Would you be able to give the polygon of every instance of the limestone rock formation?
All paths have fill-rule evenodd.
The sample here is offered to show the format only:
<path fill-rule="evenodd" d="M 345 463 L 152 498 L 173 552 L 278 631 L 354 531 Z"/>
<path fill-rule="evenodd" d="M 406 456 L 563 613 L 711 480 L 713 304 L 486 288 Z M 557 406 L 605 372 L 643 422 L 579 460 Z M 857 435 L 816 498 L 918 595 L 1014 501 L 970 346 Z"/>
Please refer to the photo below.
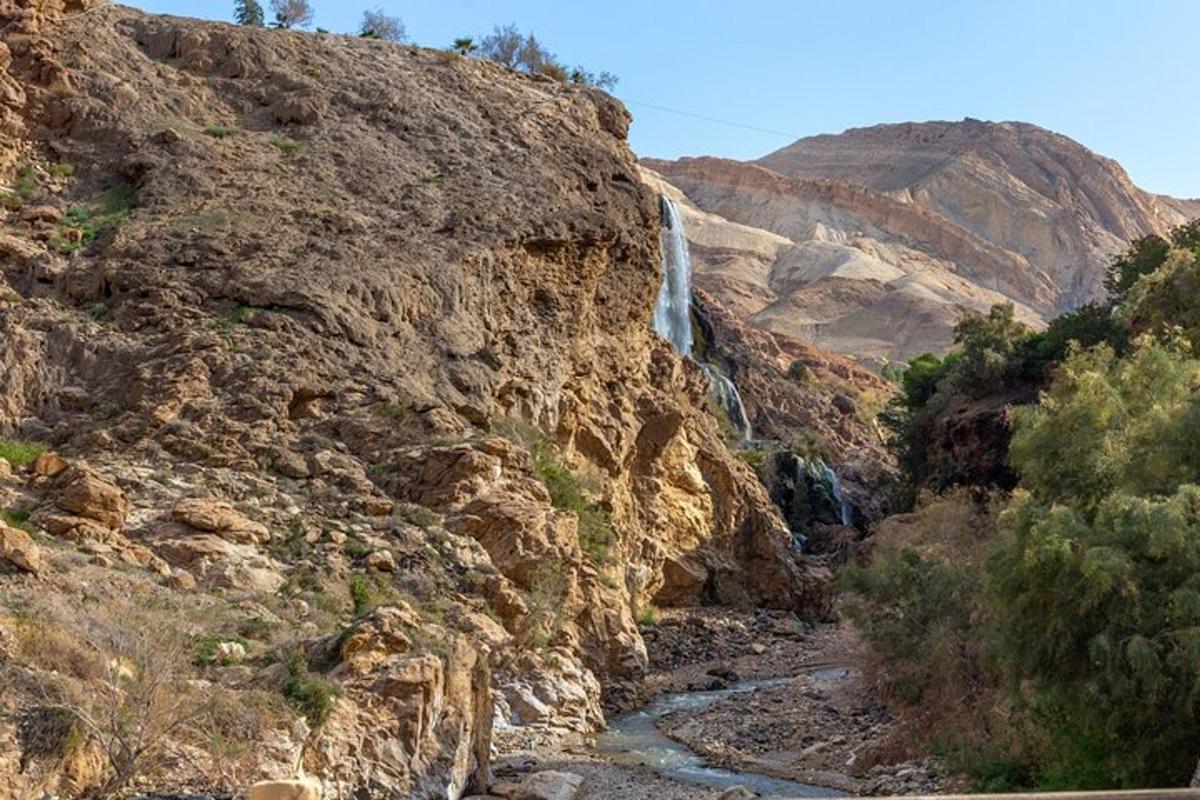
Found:
<path fill-rule="evenodd" d="M 370 795 L 450 797 L 485 787 L 490 746 L 595 728 L 603 710 L 635 699 L 647 658 L 634 615 L 650 604 L 722 602 L 823 614 L 827 572 L 792 551 L 790 534 L 750 467 L 730 452 L 706 404 L 706 377 L 650 333 L 650 316 L 661 279 L 657 207 L 625 142 L 629 114 L 608 95 L 440 52 L 341 36 L 252 29 L 142 14 L 122 7 L 24 2 L 0 6 L 3 120 L 22 135 L 8 155 L 0 268 L 0 437 L 52 447 L 64 461 L 18 468 L 0 489 L 57 546 L 43 549 L 46 580 L 0 574 L 3 602 L 35 602 L 86 615 L 62 618 L 55 642 L 78 641 L 95 608 L 145 595 L 138 612 L 163 616 L 140 630 L 177 633 L 194 646 L 190 687 L 254 710 L 259 692 L 288 702 L 285 718 L 258 714 L 254 746 L 186 781 L 292 781 L 300 767 L 329 800 Z M 59 752 L 22 744 L 19 720 L 39 712 L 37 683 L 61 676 L 37 641 L 16 637 L 13 661 L 25 688 L 0 698 L 0 742 L 17 742 L 18 759 L 0 761 L 0 783 L 28 793 L 56 792 L 71 783 Z M 248 657 L 227 664 L 217 645 L 238 642 Z M 102 640 L 120 664 L 120 630 Z"/>
<path fill-rule="evenodd" d="M 949 346 L 955 321 L 967 310 L 984 310 L 996 301 L 1013 301 L 1021 318 L 1033 325 L 1101 295 L 1105 265 L 1133 237 L 1160 232 L 1200 214 L 1200 202 L 1153 195 L 1136 188 L 1119 165 L 1060 135 L 1027 124 L 962 121 L 877 126 L 804 139 L 751 163 L 704 157 L 642 163 L 681 191 L 692 205 L 687 217 L 697 255 L 697 282 L 751 326 L 789 335 L 830 350 L 870 360 L 900 359 Z M 715 214 L 738 236 L 711 237 Z"/>

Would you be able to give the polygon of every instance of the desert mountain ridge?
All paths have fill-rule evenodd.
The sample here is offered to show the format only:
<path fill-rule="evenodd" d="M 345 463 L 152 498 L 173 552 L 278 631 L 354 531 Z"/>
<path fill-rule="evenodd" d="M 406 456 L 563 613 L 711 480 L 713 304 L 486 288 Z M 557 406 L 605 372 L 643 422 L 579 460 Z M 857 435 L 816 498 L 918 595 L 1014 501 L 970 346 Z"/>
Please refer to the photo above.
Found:
<path fill-rule="evenodd" d="M 1138 189 L 1116 161 L 1096 154 L 1065 136 L 1024 122 L 959 121 L 887 124 L 804 138 L 752 162 L 714 158 L 642 159 L 642 166 L 680 190 L 687 220 L 714 230 L 714 215 L 741 226 L 734 242 L 697 235 L 696 283 L 739 312 L 748 324 L 868 360 L 899 359 L 950 346 L 954 322 L 966 311 L 981 311 L 997 301 L 1013 301 L 1022 320 L 1036 327 L 1058 313 L 1102 297 L 1106 264 L 1134 238 L 1161 233 L 1200 214 L 1200 201 L 1167 197 Z"/>

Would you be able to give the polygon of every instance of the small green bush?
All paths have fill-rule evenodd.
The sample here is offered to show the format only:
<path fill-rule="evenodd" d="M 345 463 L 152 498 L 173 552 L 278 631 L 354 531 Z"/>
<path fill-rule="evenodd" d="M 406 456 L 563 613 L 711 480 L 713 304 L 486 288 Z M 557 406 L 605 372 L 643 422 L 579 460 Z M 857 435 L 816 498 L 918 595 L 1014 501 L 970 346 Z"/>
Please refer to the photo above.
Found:
<path fill-rule="evenodd" d="M 658 620 L 658 610 L 653 604 L 648 604 L 640 610 L 638 617 L 638 625 L 644 627 L 652 627 L 656 625 Z"/>
<path fill-rule="evenodd" d="M 29 465 L 47 450 L 45 446 L 37 442 L 17 440 L 0 439 L 0 457 L 9 462 L 13 467 L 23 467 Z"/>
<path fill-rule="evenodd" d="M 808 383 L 811 378 L 811 372 L 806 364 L 798 358 L 792 362 L 787 371 L 787 376 L 794 381 L 804 384 Z"/>
<path fill-rule="evenodd" d="M 17 508 L 10 508 L 0 512 L 0 519 L 10 527 L 19 529 L 31 534 L 37 531 L 28 521 L 30 514 L 29 510 Z"/>
<path fill-rule="evenodd" d="M 292 707 L 314 727 L 320 726 L 328 719 L 336 699 L 341 693 L 341 689 L 336 684 L 310 672 L 307 661 L 300 653 L 291 655 L 285 664 L 285 676 L 281 691 Z"/>
<path fill-rule="evenodd" d="M 89 310 L 87 315 L 89 319 L 99 322 L 107 318 L 110 312 L 109 306 L 103 303 L 97 303 Z"/>
<path fill-rule="evenodd" d="M 54 177 L 70 177 L 74 175 L 75 171 L 75 167 L 69 163 L 62 162 L 52 164 L 47 167 L 47 172 Z"/>
<path fill-rule="evenodd" d="M 232 128 L 220 125 L 212 125 L 203 129 L 202 134 L 218 139 L 223 139 L 233 135 L 236 131 Z"/>
<path fill-rule="evenodd" d="M 217 664 L 221 662 L 216 648 L 223 642 L 234 642 L 240 644 L 249 651 L 250 642 L 238 636 L 231 636 L 212 634 L 205 634 L 193 637 L 193 654 L 192 659 L 193 663 L 199 666 Z"/>
<path fill-rule="evenodd" d="M 308 555 L 310 549 L 301 522 L 297 519 L 293 521 L 286 536 L 273 537 L 268 546 L 268 552 L 275 558 L 286 563 L 293 563 L 303 561 Z"/>
<path fill-rule="evenodd" d="M 301 143 L 283 136 L 275 135 L 270 140 L 271 145 L 277 148 L 285 155 L 290 157 L 299 154 L 304 147 Z"/>
<path fill-rule="evenodd" d="M 358 575 L 351 579 L 349 586 L 349 593 L 353 604 L 354 614 L 359 616 L 368 612 L 375 606 L 376 588 L 369 579 L 364 576 Z"/>
<path fill-rule="evenodd" d="M 551 446 L 543 441 L 535 444 L 533 448 L 534 472 L 550 493 L 552 506 L 574 513 L 578 519 L 579 541 L 582 549 L 593 563 L 602 565 L 608 562 L 616 537 L 607 511 L 588 500 L 578 477 L 568 468 L 559 462 Z"/>
<path fill-rule="evenodd" d="M 100 234 L 119 225 L 128 215 L 133 206 L 135 189 L 128 184 L 118 183 L 109 186 L 102 194 L 99 201 L 85 205 L 75 205 L 68 208 L 50 240 L 51 246 L 59 252 L 70 253 L 85 249 L 93 243 Z"/>

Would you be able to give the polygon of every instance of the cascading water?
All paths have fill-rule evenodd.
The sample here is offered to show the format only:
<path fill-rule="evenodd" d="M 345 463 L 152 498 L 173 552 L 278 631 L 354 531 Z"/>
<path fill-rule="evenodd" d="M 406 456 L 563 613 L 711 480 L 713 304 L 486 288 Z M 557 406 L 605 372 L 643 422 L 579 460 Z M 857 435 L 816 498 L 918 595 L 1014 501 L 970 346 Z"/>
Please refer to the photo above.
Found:
<path fill-rule="evenodd" d="M 679 209 L 671 199 L 662 194 L 660 198 L 664 277 L 654 311 L 652 326 L 654 331 L 669 341 L 681 356 L 692 357 L 693 339 L 691 323 L 691 281 L 692 269 L 685 229 Z M 710 391 L 746 443 L 752 439 L 752 429 L 743 403 L 736 385 L 713 365 L 700 364 L 708 378 Z"/>
<path fill-rule="evenodd" d="M 672 344 L 675 350 L 682 356 L 691 357 L 693 342 L 690 313 L 691 295 L 691 265 L 689 251 L 681 216 L 675 203 L 665 196 L 660 196 L 660 209 L 662 217 L 663 257 L 664 278 L 653 314 L 653 329 Z"/>
<path fill-rule="evenodd" d="M 814 479 L 823 482 L 838 505 L 838 517 L 842 525 L 853 526 L 853 506 L 846 495 L 835 470 L 821 459 L 810 465 L 802 457 L 793 454 L 794 462 L 794 473 L 793 478 L 797 485 L 802 485 L 806 482 L 806 478 Z"/>
<path fill-rule="evenodd" d="M 820 468 L 825 479 L 828 483 L 831 491 L 839 506 L 839 513 L 841 524 L 847 526 L 851 526 L 853 521 L 853 508 L 845 494 L 837 474 L 831 467 L 823 462 L 820 462 Z"/>
<path fill-rule="evenodd" d="M 702 364 L 702 368 L 708 377 L 710 391 L 720 404 L 731 423 L 746 443 L 752 440 L 752 428 L 736 385 L 712 365 Z"/>

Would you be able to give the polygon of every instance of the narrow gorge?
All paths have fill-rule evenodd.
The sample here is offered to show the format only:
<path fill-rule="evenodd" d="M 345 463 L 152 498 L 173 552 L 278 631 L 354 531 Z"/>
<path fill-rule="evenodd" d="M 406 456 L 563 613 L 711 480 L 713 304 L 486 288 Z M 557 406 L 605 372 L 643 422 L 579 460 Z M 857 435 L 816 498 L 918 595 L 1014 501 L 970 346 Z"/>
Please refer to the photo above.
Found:
<path fill-rule="evenodd" d="M 98 0 L 0 0 L 0 800 L 463 800 L 706 800 L 960 793 L 971 788 L 1055 788 L 1048 734 L 1004 738 L 1024 707 L 1004 699 L 983 630 L 1024 631 L 1019 605 L 984 605 L 1026 584 L 985 570 L 1034 563 L 1018 549 L 989 561 L 984 551 L 1063 522 L 1062 489 L 1036 445 L 1063 430 L 1130 429 L 1122 447 L 1046 448 L 1066 466 L 1113 455 L 1074 483 L 1173 492 L 1191 468 L 1191 314 L 1200 202 L 1142 192 L 1118 166 L 1064 137 L 1024 123 L 904 123 L 801 139 L 754 162 L 719 158 L 639 159 L 630 147 L 631 112 L 611 94 L 615 76 L 570 68 L 512 25 L 441 50 L 404 43 L 403 23 L 376 9 L 358 35 L 298 30 L 305 4 L 273 3 L 274 28 L 257 3 L 237 3 L 238 25 L 148 13 Z M 1137 666 L 1136 681 L 1112 667 L 1116 687 L 1138 686 L 1160 657 L 1146 641 L 1181 643 L 1161 664 L 1194 663 L 1191 627 L 1168 636 L 1071 640 L 1074 653 Z M 1050 415 L 1079 401 L 1057 382 L 1100 374 L 1114 406 L 1074 427 Z M 1175 586 L 1148 581 L 1154 602 L 1138 619 L 1190 619 L 1200 597 L 1187 574 Z M 1132 585 L 1135 558 L 1104 561 L 1105 541 L 1085 566 L 1112 587 Z M 1137 515 L 1098 490 L 1077 502 L 1088 525 Z M 1168 371 L 1154 413 L 1123 385 L 1137 369 Z M 1161 445 L 1141 478 L 1125 462 L 1154 434 Z M 1169 530 L 1195 510 L 1187 495 L 1157 518 Z M 1046 548 L 1070 563 L 1084 535 Z M 1149 562 L 1187 538 L 1155 540 Z"/>

